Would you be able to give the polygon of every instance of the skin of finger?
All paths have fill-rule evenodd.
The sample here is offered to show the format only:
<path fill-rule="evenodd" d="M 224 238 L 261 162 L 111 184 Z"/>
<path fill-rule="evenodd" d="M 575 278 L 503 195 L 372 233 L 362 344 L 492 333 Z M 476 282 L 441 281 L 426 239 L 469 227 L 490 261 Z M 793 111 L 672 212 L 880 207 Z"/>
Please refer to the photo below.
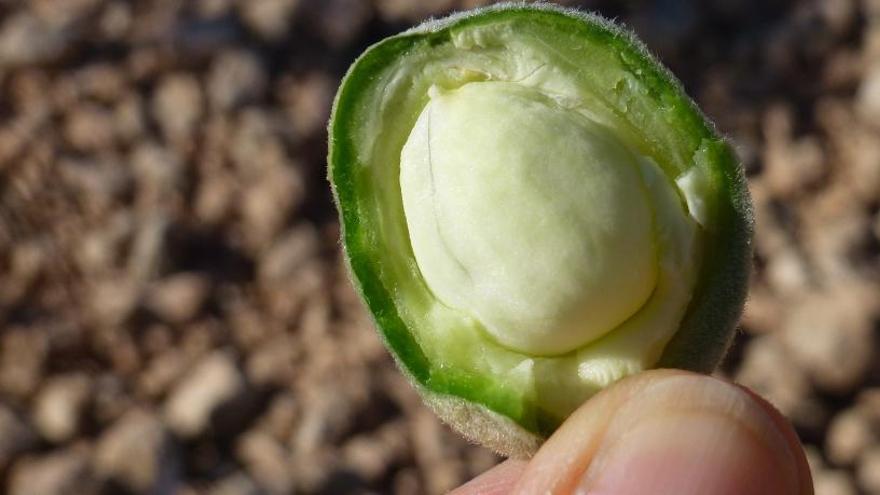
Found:
<path fill-rule="evenodd" d="M 738 384 L 734 384 L 750 396 L 757 405 L 761 407 L 782 434 L 790 449 L 794 454 L 796 464 L 797 462 L 799 484 L 802 488 L 801 495 L 813 495 L 814 491 L 811 474 L 806 456 L 796 432 L 789 421 L 768 401 L 756 393 L 744 386 Z"/>
<path fill-rule="evenodd" d="M 705 387 L 710 391 L 719 387 L 732 387 L 728 383 L 709 377 L 676 370 L 654 370 L 621 381 L 597 395 L 573 414 L 569 419 L 542 447 L 528 466 L 511 493 L 529 493 L 566 494 L 573 493 L 600 447 L 607 442 L 613 442 L 615 438 L 608 438 L 610 429 L 621 408 L 636 409 L 640 408 L 639 397 L 649 388 L 659 386 L 678 377 Z M 791 427 L 777 412 L 764 412 L 769 404 L 752 399 L 754 394 L 748 393 L 748 402 L 751 416 L 760 415 L 761 419 L 754 422 L 766 425 L 773 424 L 780 432 L 770 431 L 777 440 L 768 444 L 769 450 L 775 450 L 775 458 L 788 459 L 785 477 L 798 480 L 799 495 L 813 493 L 803 452 Z M 713 380 L 715 384 L 702 381 Z"/>
<path fill-rule="evenodd" d="M 510 459 L 499 464 L 458 488 L 452 491 L 449 495 L 509 495 L 514 485 L 519 479 L 527 465 L 527 461 Z"/>

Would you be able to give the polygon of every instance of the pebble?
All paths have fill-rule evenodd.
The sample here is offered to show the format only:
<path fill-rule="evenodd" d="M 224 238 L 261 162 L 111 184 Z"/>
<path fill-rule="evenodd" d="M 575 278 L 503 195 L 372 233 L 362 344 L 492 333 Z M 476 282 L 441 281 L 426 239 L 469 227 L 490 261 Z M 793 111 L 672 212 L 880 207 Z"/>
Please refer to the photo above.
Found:
<path fill-rule="evenodd" d="M 225 171 L 219 171 L 207 175 L 197 186 L 194 208 L 195 214 L 201 222 L 208 225 L 221 223 L 229 217 L 234 208 L 236 200 L 239 194 L 239 185 L 234 175 Z"/>
<path fill-rule="evenodd" d="M 880 445 L 875 444 L 861 456 L 857 469 L 857 478 L 860 485 L 865 492 L 869 494 L 880 494 Z"/>
<path fill-rule="evenodd" d="M 164 135 L 169 141 L 180 143 L 190 139 L 200 118 L 203 111 L 202 94 L 199 82 L 196 77 L 190 74 L 179 73 L 165 76 L 159 84 L 152 101 L 152 111 L 160 126 Z"/>
<path fill-rule="evenodd" d="M 108 326 L 118 325 L 128 319 L 134 313 L 140 298 L 140 288 L 133 279 L 117 276 L 112 276 L 96 282 L 90 287 L 90 311 L 94 319 L 100 324 Z"/>
<path fill-rule="evenodd" d="M 184 323 L 193 319 L 201 310 L 210 295 L 211 285 L 209 279 L 204 275 L 196 273 L 179 273 L 163 278 L 148 289 L 145 299 L 146 306 L 164 321 L 170 323 Z"/>
<path fill-rule="evenodd" d="M 207 81 L 207 92 L 209 100 L 214 107 L 223 110 L 239 106 L 252 101 L 262 95 L 268 85 L 267 76 L 261 61 L 254 53 L 243 50 L 228 50 L 219 54 L 212 64 Z"/>
<path fill-rule="evenodd" d="M 310 26 L 314 28 L 324 41 L 336 48 L 340 48 L 353 41 L 361 33 L 373 16 L 373 2 L 368 2 L 356 0 L 305 0 L 304 10 Z"/>
<path fill-rule="evenodd" d="M 273 241 L 276 236 L 280 233 L 290 217 L 303 200 L 305 189 L 302 177 L 296 168 L 278 166 L 266 171 L 258 180 L 245 189 L 241 198 L 240 208 L 246 234 L 247 242 L 255 250 L 262 250 Z"/>
<path fill-rule="evenodd" d="M 97 441 L 93 460 L 94 470 L 99 477 L 115 481 L 134 493 L 170 493 L 176 484 L 177 466 L 176 452 L 169 436 L 161 421 L 153 414 L 145 410 L 135 409 L 128 412 L 108 428 Z"/>
<path fill-rule="evenodd" d="M 326 124 L 333 99 L 336 83 L 331 76 L 322 72 L 317 71 L 308 73 L 304 76 L 285 80 L 279 87 L 278 92 L 296 134 L 302 139 L 307 139 L 325 131 Z"/>
<path fill-rule="evenodd" d="M 796 305 L 780 330 L 780 337 L 795 359 L 807 372 L 819 387 L 833 393 L 844 394 L 850 391 L 864 380 L 874 358 L 875 345 L 871 318 L 863 309 L 863 304 L 855 291 L 839 287 L 832 291 L 823 291 L 812 293 Z"/>
<path fill-rule="evenodd" d="M 82 104 L 73 109 L 68 115 L 64 125 L 64 134 L 68 143 L 77 151 L 93 152 L 111 147 L 115 140 L 114 117 L 112 112 L 106 108 L 93 104 Z"/>
<path fill-rule="evenodd" d="M 19 11 L 5 18 L 0 29 L 0 67 L 18 66 L 52 61 L 61 55 L 64 49 L 67 38 L 60 30 L 51 26 L 36 16 L 26 11 Z"/>
<path fill-rule="evenodd" d="M 427 0 L 416 2 L 405 0 L 377 0 L 376 7 L 382 19 L 389 22 L 395 22 L 406 21 L 412 23 L 419 22 L 430 16 L 439 16 L 455 7 L 455 0 Z"/>
<path fill-rule="evenodd" d="M 301 0 L 250 0 L 238 3 L 243 20 L 248 27 L 263 38 L 269 40 L 277 40 L 285 35 L 290 28 L 294 14 L 298 7 Z"/>
<path fill-rule="evenodd" d="M 755 337 L 747 344 L 741 365 L 735 375 L 736 381 L 750 388 L 768 400 L 786 416 L 799 418 L 807 410 L 811 392 L 809 380 L 798 363 L 793 360 L 776 335 L 769 334 Z"/>
<path fill-rule="evenodd" d="M 813 479 L 814 491 L 816 495 L 858 495 L 858 491 L 852 479 L 846 471 L 842 470 L 824 470 L 813 474 Z"/>
<path fill-rule="evenodd" d="M 28 424 L 17 414 L 10 408 L 0 402 L 0 471 L 4 471 L 12 461 L 27 451 L 36 446 L 37 440 L 36 435 Z"/>
<path fill-rule="evenodd" d="M 147 366 L 138 376 L 138 391 L 146 396 L 151 398 L 160 397 L 165 394 L 174 383 L 181 378 L 188 368 L 189 364 L 187 361 L 185 353 L 177 349 L 170 349 L 153 358 Z"/>
<path fill-rule="evenodd" d="M 813 481 L 814 491 L 815 495 L 857 495 L 857 491 L 852 479 L 848 476 L 846 471 L 830 469 L 825 463 L 819 450 L 814 445 L 805 445 L 805 452 L 811 475 Z"/>
<path fill-rule="evenodd" d="M 38 457 L 26 457 L 13 464 L 9 474 L 8 491 L 9 495 L 76 495 L 96 492 L 96 488 L 89 471 L 89 450 L 84 444 L 77 444 L 73 446 Z"/>
<path fill-rule="evenodd" d="M 859 116 L 866 122 L 877 128 L 880 128 L 880 63 L 875 63 L 869 67 L 857 91 L 856 100 L 854 107 L 857 111 Z"/>
<path fill-rule="evenodd" d="M 55 443 L 63 442 L 75 436 L 78 431 L 83 412 L 92 394 L 92 383 L 88 376 L 83 374 L 65 374 L 49 379 L 37 395 L 34 407 L 33 419 L 36 428 L 43 438 Z"/>
<path fill-rule="evenodd" d="M 26 328 L 18 326 L 9 326 L 0 333 L 0 390 L 9 396 L 20 400 L 26 398 L 36 390 L 42 378 L 42 370 L 49 351 L 49 342 L 47 333 L 39 328 Z"/>
<path fill-rule="evenodd" d="M 282 495 L 291 492 L 294 485 L 293 474 L 289 466 L 288 454 L 285 448 L 271 436 L 259 431 L 249 431 L 243 435 L 236 448 L 237 456 L 246 467 L 260 487 L 270 494 Z"/>
<path fill-rule="evenodd" d="M 184 437 L 191 437 L 204 433 L 210 425 L 212 415 L 218 408 L 234 399 L 244 392 L 245 386 L 244 380 L 231 355 L 223 351 L 215 351 L 199 361 L 195 366 L 172 391 L 164 406 L 164 419 L 175 433 Z"/>
<path fill-rule="evenodd" d="M 263 489 L 257 485 L 251 477 L 242 472 L 238 472 L 222 479 L 213 485 L 209 491 L 210 495 L 267 495 Z"/>
<path fill-rule="evenodd" d="M 146 142 L 139 145 L 132 151 L 129 159 L 136 178 L 139 184 L 138 193 L 141 197 L 140 201 L 146 206 L 153 208 L 164 206 L 168 198 L 183 186 L 183 164 L 176 153 L 156 143 Z"/>
<path fill-rule="evenodd" d="M 249 381 L 257 385 L 276 386 L 283 386 L 290 382 L 296 373 L 294 363 L 300 348 L 299 343 L 288 334 L 282 334 L 266 342 L 252 351 L 247 360 L 246 370 Z"/>
<path fill-rule="evenodd" d="M 860 458 L 867 449 L 878 442 L 877 426 L 872 422 L 870 417 L 861 408 L 850 408 L 836 415 L 829 426 L 826 442 L 825 451 L 829 460 L 838 466 L 851 466 Z"/>
<path fill-rule="evenodd" d="M 285 280 L 295 275 L 298 269 L 318 253 L 319 239 L 314 227 L 308 224 L 304 224 L 293 228 L 276 241 L 261 259 L 258 269 L 258 279 L 268 288 L 274 284 Z"/>

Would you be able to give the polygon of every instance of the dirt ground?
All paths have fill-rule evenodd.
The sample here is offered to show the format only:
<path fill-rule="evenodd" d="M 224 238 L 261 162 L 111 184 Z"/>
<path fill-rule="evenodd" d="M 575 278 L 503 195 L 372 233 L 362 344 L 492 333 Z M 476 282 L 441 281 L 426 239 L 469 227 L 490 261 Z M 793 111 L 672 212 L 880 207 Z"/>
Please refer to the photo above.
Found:
<path fill-rule="evenodd" d="M 392 364 L 346 279 L 337 244 L 338 224 L 325 177 L 326 119 L 342 71 L 365 46 L 431 15 L 481 3 L 477 0 L 153 0 L 0 0 L 0 488 L 11 495 L 114 493 L 243 494 L 441 493 L 499 462 L 494 454 L 459 439 L 426 410 Z M 756 206 L 755 275 L 741 333 L 722 373 L 758 390 L 792 419 L 807 447 L 819 495 L 880 494 L 880 126 L 880 0 L 671 0 L 615 2 L 610 0 L 579 3 L 632 26 L 737 146 L 747 169 Z"/>

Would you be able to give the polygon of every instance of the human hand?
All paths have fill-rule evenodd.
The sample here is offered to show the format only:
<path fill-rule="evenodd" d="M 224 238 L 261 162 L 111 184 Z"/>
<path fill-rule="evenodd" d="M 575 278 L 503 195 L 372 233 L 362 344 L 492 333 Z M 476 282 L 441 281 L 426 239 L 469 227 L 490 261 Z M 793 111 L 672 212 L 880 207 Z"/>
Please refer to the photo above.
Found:
<path fill-rule="evenodd" d="M 451 495 L 563 494 L 608 495 L 809 495 L 814 492 L 808 466 L 798 438 L 788 421 L 766 401 L 747 389 L 715 378 L 676 370 L 652 370 L 623 380 L 598 394 L 582 406 L 559 428 L 530 461 L 508 460 L 453 491 Z"/>

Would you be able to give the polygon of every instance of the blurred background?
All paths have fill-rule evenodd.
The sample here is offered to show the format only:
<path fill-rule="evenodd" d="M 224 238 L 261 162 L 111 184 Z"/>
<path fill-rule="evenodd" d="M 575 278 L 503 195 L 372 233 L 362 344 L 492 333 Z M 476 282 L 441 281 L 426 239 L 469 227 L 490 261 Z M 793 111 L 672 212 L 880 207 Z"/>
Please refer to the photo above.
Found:
<path fill-rule="evenodd" d="M 496 456 L 457 437 L 428 412 L 395 369 L 346 279 L 338 248 L 338 225 L 325 176 L 326 122 L 337 83 L 352 59 L 369 44 L 429 17 L 483 2 L 461 0 L 0 0 L 0 492 L 16 495 L 92 494 L 440 494 L 498 462 Z M 756 389 L 791 418 L 806 445 L 819 495 L 880 494 L 880 134 L 880 0 L 608 0 L 576 3 L 630 25 L 683 81 L 688 91 L 736 144 L 747 170 L 757 211 L 755 273 L 742 330 L 721 373 Z"/>

